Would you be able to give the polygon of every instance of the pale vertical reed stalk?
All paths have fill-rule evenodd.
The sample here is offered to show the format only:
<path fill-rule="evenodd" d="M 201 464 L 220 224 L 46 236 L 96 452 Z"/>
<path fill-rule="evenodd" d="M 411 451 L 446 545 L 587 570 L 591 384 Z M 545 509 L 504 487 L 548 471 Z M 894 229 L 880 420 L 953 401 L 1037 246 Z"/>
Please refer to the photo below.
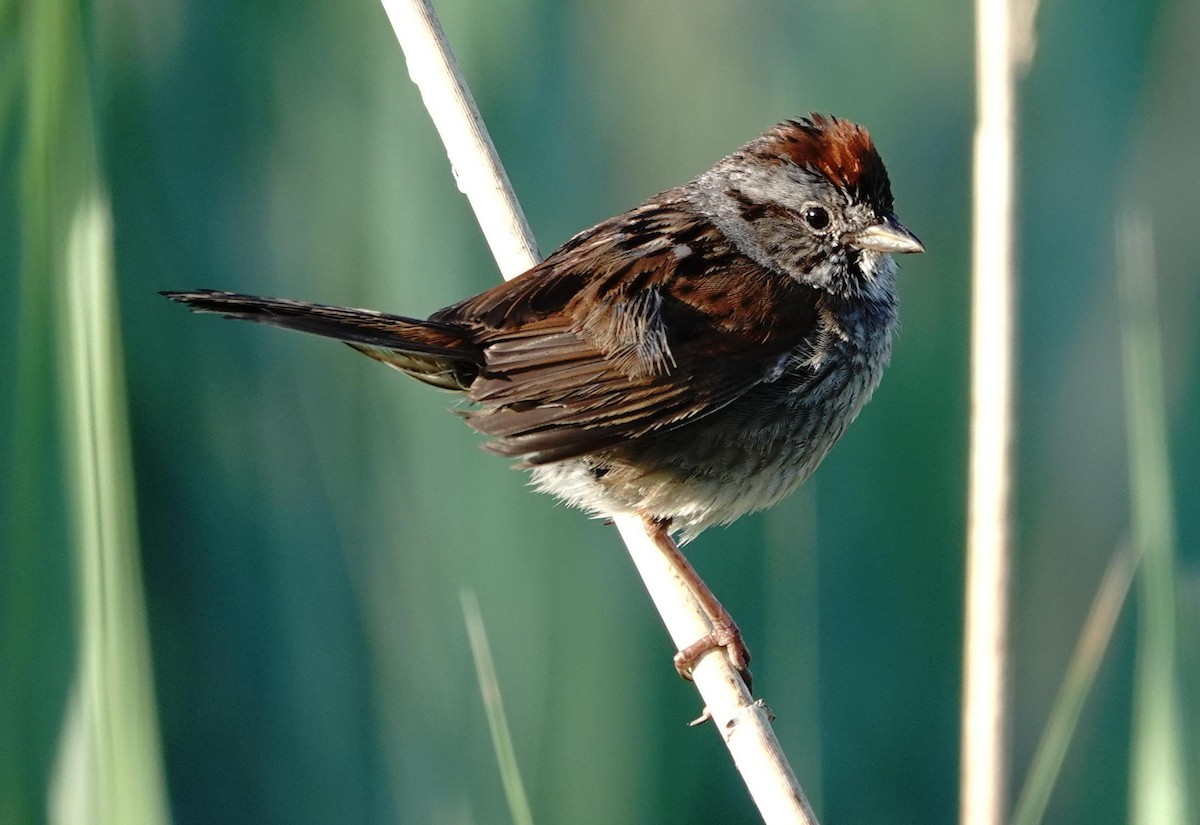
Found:
<path fill-rule="evenodd" d="M 1034 8 L 1027 2 L 1018 17 L 1009 0 L 976 0 L 977 122 L 974 142 L 970 479 L 967 545 L 967 567 L 962 724 L 960 819 L 961 825 L 999 825 L 1004 816 L 1006 785 L 1006 692 L 1009 561 L 1013 423 L 1014 299 L 1013 230 L 1015 114 L 1014 97 L 1019 64 L 1032 58 Z"/>
<path fill-rule="evenodd" d="M 381 0 L 407 60 L 409 72 L 446 147 L 458 188 L 468 197 L 504 277 L 513 279 L 540 260 L 533 238 L 432 7 L 426 0 Z M 724 655 L 707 655 L 694 667 L 694 682 L 766 822 L 811 824 L 817 822 L 771 729 L 767 708 L 753 699 Z M 706 617 L 683 582 L 675 574 L 636 517 L 614 518 L 637 568 L 676 645 L 680 648 L 706 635 L 711 630 Z"/>

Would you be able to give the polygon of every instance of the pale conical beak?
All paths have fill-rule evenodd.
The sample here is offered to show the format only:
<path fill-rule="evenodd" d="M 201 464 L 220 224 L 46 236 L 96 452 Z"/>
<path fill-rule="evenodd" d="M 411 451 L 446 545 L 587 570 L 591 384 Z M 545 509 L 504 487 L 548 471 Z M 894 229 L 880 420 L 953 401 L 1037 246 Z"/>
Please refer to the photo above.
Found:
<path fill-rule="evenodd" d="M 888 215 L 880 222 L 851 235 L 848 242 L 861 249 L 889 253 L 921 253 L 926 249 L 918 238 L 892 215 Z"/>

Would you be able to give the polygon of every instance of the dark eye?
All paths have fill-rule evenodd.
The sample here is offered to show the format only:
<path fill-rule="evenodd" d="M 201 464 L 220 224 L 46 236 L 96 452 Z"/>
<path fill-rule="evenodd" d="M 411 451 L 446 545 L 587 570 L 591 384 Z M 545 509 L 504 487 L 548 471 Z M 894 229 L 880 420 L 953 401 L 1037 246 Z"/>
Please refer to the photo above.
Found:
<path fill-rule="evenodd" d="M 806 223 L 813 229 L 819 231 L 826 229 L 830 223 L 830 216 L 827 210 L 820 206 L 812 205 L 803 209 L 802 216 Z"/>

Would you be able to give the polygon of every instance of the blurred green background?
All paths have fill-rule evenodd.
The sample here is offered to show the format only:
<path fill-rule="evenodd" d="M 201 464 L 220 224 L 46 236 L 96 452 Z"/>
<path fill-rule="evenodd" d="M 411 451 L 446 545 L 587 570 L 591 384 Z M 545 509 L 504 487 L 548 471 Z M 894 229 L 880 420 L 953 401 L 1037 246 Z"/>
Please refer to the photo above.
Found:
<path fill-rule="evenodd" d="M 164 794 L 174 823 L 510 823 L 460 607 L 464 587 L 478 596 L 535 820 L 541 823 L 754 822 L 757 817 L 715 731 L 684 726 L 700 710 L 694 689 L 673 675 L 670 644 L 614 531 L 533 493 L 445 409 L 454 401 L 330 342 L 185 313 L 155 292 L 203 286 L 423 315 L 495 283 L 496 272 L 376 0 L 31 0 L 0 0 L 0 626 L 0 823 L 43 822 L 51 806 L 91 799 L 67 767 L 80 665 L 97 649 L 108 698 L 137 717 L 126 739 L 99 715 L 92 765 L 127 771 L 151 822 Z M 701 169 L 780 119 L 816 109 L 867 124 L 890 169 L 899 214 L 930 252 L 901 262 L 903 330 L 881 391 L 812 481 L 784 505 L 698 539 L 688 554 L 740 622 L 755 657 L 756 688 L 777 714 L 776 729 L 824 823 L 949 823 L 956 820 L 966 449 L 973 43 L 971 4 L 712 0 L 442 0 L 436 5 L 543 250 Z M 1036 58 L 1021 87 L 1019 423 L 1011 732 L 1014 796 L 1026 771 L 1102 572 L 1131 527 L 1114 236 L 1117 218 L 1133 205 L 1153 219 L 1175 519 L 1182 731 L 1194 801 L 1200 782 L 1200 386 L 1199 375 L 1200 3 L 1059 1 L 1040 8 Z M 1139 592 L 1121 618 L 1050 803 L 1046 822 L 1127 822 Z M 105 555 L 81 553 L 92 511 L 125 525 Z M 81 365 L 116 340 L 98 395 L 77 388 Z M 76 341 L 75 305 L 112 323 Z M 97 255 L 75 264 L 66 250 L 72 237 L 94 238 Z M 114 467 L 116 502 L 88 485 Z M 87 572 L 119 583 L 97 598 Z"/>

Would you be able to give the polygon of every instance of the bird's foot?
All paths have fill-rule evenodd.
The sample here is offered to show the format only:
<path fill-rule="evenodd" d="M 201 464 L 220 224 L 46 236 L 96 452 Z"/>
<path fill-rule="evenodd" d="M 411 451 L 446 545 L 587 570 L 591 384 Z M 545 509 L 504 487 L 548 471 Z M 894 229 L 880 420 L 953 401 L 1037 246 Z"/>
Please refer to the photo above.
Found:
<path fill-rule="evenodd" d="M 729 661 L 738 672 L 746 686 L 747 690 L 752 692 L 752 678 L 748 666 L 751 656 L 736 625 L 730 622 L 716 622 L 710 633 L 679 651 L 674 658 L 674 664 L 681 677 L 690 681 L 692 677 L 692 670 L 702 657 L 709 652 L 718 649 L 723 650 Z"/>

